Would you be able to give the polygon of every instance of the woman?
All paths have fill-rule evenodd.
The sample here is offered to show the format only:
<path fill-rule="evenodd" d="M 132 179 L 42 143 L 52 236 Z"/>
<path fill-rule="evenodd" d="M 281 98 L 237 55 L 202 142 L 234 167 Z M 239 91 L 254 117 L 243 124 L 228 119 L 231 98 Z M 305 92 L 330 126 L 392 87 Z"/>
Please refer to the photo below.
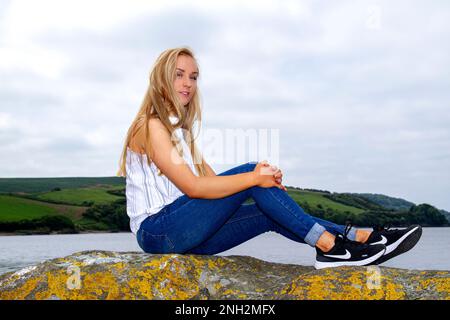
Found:
<path fill-rule="evenodd" d="M 316 248 L 316 268 L 333 267 L 347 265 L 364 265 L 380 263 L 412 248 L 417 242 L 421 234 L 421 226 L 412 226 L 404 230 L 388 230 L 384 228 L 371 231 L 354 228 L 350 225 L 342 226 L 309 215 L 290 197 L 282 184 L 283 172 L 265 161 L 245 163 L 217 175 L 200 154 L 193 138 L 193 125 L 195 120 L 201 121 L 201 112 L 197 82 L 200 73 L 194 54 L 187 46 L 164 51 L 158 58 L 150 75 L 150 84 L 138 113 L 127 133 L 120 164 L 119 176 L 126 176 L 127 213 L 130 218 L 130 227 L 142 249 L 150 253 L 215 254 L 225 251 L 267 231 L 274 231 L 290 239 Z M 254 204 L 243 204 L 248 198 L 253 198 Z"/>

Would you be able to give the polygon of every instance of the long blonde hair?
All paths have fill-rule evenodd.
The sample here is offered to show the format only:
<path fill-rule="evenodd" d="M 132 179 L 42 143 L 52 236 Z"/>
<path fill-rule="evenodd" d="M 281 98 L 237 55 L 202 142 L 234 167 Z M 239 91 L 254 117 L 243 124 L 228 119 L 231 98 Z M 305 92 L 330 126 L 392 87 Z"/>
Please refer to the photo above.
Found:
<path fill-rule="evenodd" d="M 157 59 L 150 74 L 150 82 L 139 111 L 128 130 L 119 162 L 119 170 L 116 175 L 119 176 L 126 176 L 126 162 L 127 148 L 132 138 L 143 126 L 145 131 L 145 142 L 142 146 L 147 157 L 148 165 L 152 161 L 150 155 L 149 131 L 148 124 L 150 118 L 158 118 L 167 129 L 172 137 L 175 137 L 174 130 L 180 127 L 183 129 L 183 135 L 189 147 L 194 164 L 199 176 L 206 176 L 206 167 L 202 157 L 196 146 L 193 131 L 193 125 L 196 120 L 201 124 L 201 110 L 199 94 L 199 89 L 197 89 L 188 105 L 184 106 L 178 101 L 173 85 L 176 74 L 176 63 L 179 55 L 183 55 L 190 56 L 197 62 L 192 51 L 189 47 L 181 47 L 164 50 Z M 182 149 L 177 139 L 172 139 L 171 142 L 178 152 L 180 156 L 183 156 Z M 173 125 L 170 121 L 169 116 L 172 112 L 180 121 Z M 158 175 L 163 175 L 159 169 Z"/>

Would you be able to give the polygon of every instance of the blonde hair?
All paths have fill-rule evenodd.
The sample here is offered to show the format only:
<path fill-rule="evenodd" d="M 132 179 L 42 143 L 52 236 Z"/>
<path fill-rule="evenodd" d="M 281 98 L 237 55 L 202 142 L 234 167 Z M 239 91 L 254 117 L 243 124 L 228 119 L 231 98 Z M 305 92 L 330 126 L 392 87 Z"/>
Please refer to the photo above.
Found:
<path fill-rule="evenodd" d="M 197 119 L 201 125 L 201 108 L 198 87 L 188 105 L 184 106 L 178 101 L 173 85 L 176 74 L 176 64 L 178 56 L 183 55 L 189 56 L 197 62 L 192 51 L 189 47 L 180 47 L 165 50 L 160 54 L 155 63 L 150 74 L 150 82 L 139 110 L 128 130 L 119 162 L 119 170 L 116 175 L 119 176 L 126 176 L 126 162 L 127 148 L 133 136 L 143 127 L 145 131 L 145 141 L 142 146 L 147 157 L 148 165 L 152 161 L 150 155 L 149 130 L 148 124 L 150 118 L 158 118 L 167 129 L 172 137 L 176 137 L 173 133 L 175 129 L 181 127 L 183 132 L 184 137 L 190 150 L 194 165 L 198 172 L 199 176 L 205 176 L 207 171 L 202 157 L 196 146 L 195 142 L 196 138 L 193 138 L 193 124 Z M 171 139 L 172 144 L 176 149 L 181 157 L 183 156 L 182 149 L 177 139 Z M 168 118 L 171 113 L 176 115 L 179 121 L 173 125 Z M 162 176 L 162 172 L 158 168 L 158 174 Z"/>

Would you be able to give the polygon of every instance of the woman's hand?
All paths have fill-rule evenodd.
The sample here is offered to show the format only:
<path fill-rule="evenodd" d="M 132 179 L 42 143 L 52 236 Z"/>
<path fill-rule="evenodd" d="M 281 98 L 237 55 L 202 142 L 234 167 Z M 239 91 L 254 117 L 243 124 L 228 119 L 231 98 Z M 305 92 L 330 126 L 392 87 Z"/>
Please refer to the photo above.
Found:
<path fill-rule="evenodd" d="M 275 166 L 271 166 L 265 159 L 264 161 L 260 162 L 256 165 L 254 170 L 255 184 L 258 186 L 266 188 L 273 187 L 277 187 L 287 192 L 287 189 L 281 184 L 283 175 L 280 169 Z"/>

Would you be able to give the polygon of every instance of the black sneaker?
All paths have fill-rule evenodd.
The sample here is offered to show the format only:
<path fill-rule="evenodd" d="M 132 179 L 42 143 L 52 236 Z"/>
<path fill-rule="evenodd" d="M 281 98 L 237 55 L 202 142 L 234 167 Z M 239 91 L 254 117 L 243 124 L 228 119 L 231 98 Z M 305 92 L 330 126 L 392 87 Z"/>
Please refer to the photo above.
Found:
<path fill-rule="evenodd" d="M 386 251 L 382 257 L 375 262 L 375 264 L 380 264 L 400 254 L 407 252 L 415 246 L 419 240 L 422 234 L 422 227 L 419 225 L 412 225 L 405 229 L 391 229 L 390 227 L 386 227 L 374 226 L 373 231 L 369 237 L 365 244 L 373 245 L 384 244 L 386 247 Z"/>
<path fill-rule="evenodd" d="M 331 267 L 348 266 L 363 266 L 371 264 L 382 256 L 386 250 L 385 244 L 373 244 L 371 245 L 354 241 L 348 239 L 347 235 L 351 228 L 351 225 L 347 225 L 344 234 L 337 234 L 335 240 L 335 244 L 331 250 L 327 252 L 324 252 L 316 247 L 316 255 L 315 268 L 319 269 Z"/>

